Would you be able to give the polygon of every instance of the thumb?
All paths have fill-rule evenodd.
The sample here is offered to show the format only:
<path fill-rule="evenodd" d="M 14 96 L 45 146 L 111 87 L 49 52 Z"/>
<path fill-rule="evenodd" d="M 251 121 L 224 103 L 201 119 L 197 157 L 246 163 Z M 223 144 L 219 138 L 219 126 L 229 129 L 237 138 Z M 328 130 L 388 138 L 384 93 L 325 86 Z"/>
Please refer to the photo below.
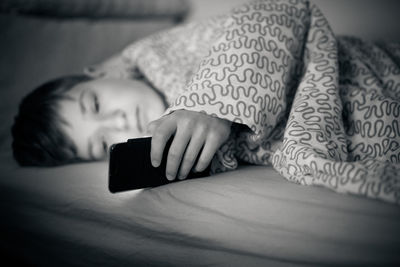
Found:
<path fill-rule="evenodd" d="M 155 131 L 159 123 L 159 120 L 154 120 L 147 124 L 146 130 L 146 134 L 153 135 L 153 134 Z"/>

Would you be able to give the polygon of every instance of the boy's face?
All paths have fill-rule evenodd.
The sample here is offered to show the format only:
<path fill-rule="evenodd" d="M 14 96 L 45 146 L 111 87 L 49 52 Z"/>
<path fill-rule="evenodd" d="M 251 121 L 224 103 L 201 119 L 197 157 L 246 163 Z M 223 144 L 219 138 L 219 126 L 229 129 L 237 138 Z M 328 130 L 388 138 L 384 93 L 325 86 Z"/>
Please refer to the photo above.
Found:
<path fill-rule="evenodd" d="M 73 141 L 77 148 L 77 156 L 83 159 L 92 160 L 106 159 L 108 147 L 112 144 L 125 141 L 130 138 L 140 137 L 147 134 L 146 129 L 149 122 L 158 118 L 163 114 L 165 107 L 162 98 L 148 85 L 142 81 L 134 80 L 126 80 L 110 78 L 101 78 L 78 84 L 66 93 L 69 98 L 62 100 L 59 105 L 60 116 L 65 119 L 66 124 L 61 124 L 68 137 Z"/>

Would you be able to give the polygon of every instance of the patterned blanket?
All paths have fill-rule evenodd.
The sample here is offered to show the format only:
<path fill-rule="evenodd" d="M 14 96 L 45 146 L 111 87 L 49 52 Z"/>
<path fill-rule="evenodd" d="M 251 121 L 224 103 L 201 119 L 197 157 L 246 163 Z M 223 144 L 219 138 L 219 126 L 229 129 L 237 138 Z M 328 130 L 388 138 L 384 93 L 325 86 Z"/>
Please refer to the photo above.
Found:
<path fill-rule="evenodd" d="M 230 13 L 204 21 L 190 23 L 151 36 L 129 46 L 119 55 L 91 69 L 91 75 L 103 75 L 133 78 L 140 73 L 156 88 L 164 93 L 170 105 L 165 114 L 181 109 L 201 112 L 235 122 L 231 137 L 220 149 L 214 158 L 212 165 L 213 173 L 236 169 L 239 161 L 255 164 L 271 165 L 286 179 L 304 185 L 317 185 L 329 188 L 337 192 L 354 194 L 400 204 L 400 44 L 370 43 L 349 37 L 336 37 L 318 7 L 308 1 L 294 0 L 290 1 L 262 0 L 238 7 Z"/>

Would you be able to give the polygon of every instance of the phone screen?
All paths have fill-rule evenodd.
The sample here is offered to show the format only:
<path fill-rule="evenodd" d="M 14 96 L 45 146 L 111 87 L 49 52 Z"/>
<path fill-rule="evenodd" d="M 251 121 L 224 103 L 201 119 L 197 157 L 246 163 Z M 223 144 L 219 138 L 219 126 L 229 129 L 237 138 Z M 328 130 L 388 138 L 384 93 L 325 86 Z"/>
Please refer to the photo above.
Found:
<path fill-rule="evenodd" d="M 159 186 L 171 183 L 165 176 L 167 158 L 170 145 L 171 145 L 173 139 L 172 137 L 166 145 L 160 166 L 156 168 L 152 166 L 150 157 L 151 145 L 151 137 L 145 137 L 141 138 L 129 139 L 127 142 L 114 144 L 110 147 L 109 168 L 109 191 L 115 193 L 125 191 Z M 207 169 L 201 172 L 190 172 L 187 179 L 204 177 L 209 176 L 210 166 Z M 176 179 L 173 182 L 180 180 Z"/>

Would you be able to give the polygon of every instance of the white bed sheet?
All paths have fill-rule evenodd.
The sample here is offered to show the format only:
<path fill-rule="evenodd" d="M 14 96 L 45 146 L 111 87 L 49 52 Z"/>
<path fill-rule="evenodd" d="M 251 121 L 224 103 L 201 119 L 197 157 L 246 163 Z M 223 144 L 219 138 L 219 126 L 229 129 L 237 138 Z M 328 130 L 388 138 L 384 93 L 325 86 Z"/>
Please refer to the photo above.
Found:
<path fill-rule="evenodd" d="M 400 209 L 394 205 L 353 196 L 338 194 L 323 188 L 302 186 L 289 183 L 270 167 L 246 166 L 236 171 L 202 179 L 190 180 L 156 188 L 112 194 L 107 191 L 107 162 L 91 163 L 52 168 L 21 168 L 12 163 L 8 152 L 1 154 L 0 206 L 2 210 L 1 231 L 1 249 L 12 257 L 42 266 L 240 266 L 343 265 L 394 265 L 400 263 Z"/>

